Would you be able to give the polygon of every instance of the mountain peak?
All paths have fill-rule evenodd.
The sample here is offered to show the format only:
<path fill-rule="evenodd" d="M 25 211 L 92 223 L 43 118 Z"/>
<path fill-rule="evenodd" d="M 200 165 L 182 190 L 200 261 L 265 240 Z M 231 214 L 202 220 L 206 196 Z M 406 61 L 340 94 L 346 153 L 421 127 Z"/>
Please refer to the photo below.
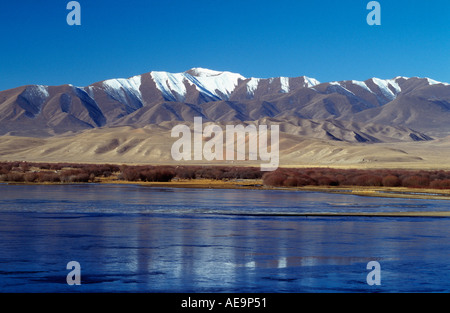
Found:
<path fill-rule="evenodd" d="M 218 76 L 224 73 L 223 71 L 217 71 L 199 67 L 195 67 L 197 68 L 192 68 L 189 70 L 184 73 L 186 73 L 196 77 L 207 77 Z"/>

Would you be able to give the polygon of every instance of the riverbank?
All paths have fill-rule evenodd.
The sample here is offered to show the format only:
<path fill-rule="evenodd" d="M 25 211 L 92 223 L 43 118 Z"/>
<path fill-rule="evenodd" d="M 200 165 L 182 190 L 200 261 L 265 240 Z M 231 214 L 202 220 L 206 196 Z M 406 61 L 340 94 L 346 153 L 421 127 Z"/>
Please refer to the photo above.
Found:
<path fill-rule="evenodd" d="M 151 188 L 182 188 L 205 189 L 232 189 L 255 190 L 268 190 L 287 191 L 312 192 L 334 194 L 343 194 L 370 197 L 389 198 L 419 199 L 434 200 L 439 201 L 446 200 L 450 200 L 450 190 L 420 189 L 416 188 L 394 187 L 357 187 L 353 186 L 341 187 L 312 186 L 302 187 L 274 187 L 264 186 L 261 180 L 256 179 L 240 180 L 214 180 L 206 179 L 176 180 L 169 182 L 145 182 L 137 181 L 133 182 L 109 178 L 101 178 L 92 183 L 53 183 L 49 182 L 43 183 L 2 183 L 0 184 L 21 185 L 77 185 L 82 184 L 115 185 L 128 185 L 141 186 Z M 281 212 L 261 213 L 260 216 L 268 216 L 281 217 L 285 216 L 312 217 L 422 217 L 445 218 L 450 217 L 450 211 L 421 211 L 373 212 L 369 211 L 361 212 L 355 212 L 342 206 L 342 211 L 334 212 Z"/>
<path fill-rule="evenodd" d="M 272 187 L 263 185 L 263 181 L 258 179 L 252 180 L 215 180 L 205 179 L 177 180 L 169 182 L 132 182 L 121 180 L 100 179 L 100 182 L 110 184 L 135 184 L 149 187 L 172 188 L 194 188 L 217 189 L 250 189 L 273 190 L 291 190 L 349 194 L 362 196 L 400 198 L 425 199 L 450 200 L 450 190 L 446 189 L 413 188 L 399 187 L 374 187 L 352 186 L 333 187 L 325 186 L 286 187 Z"/>
<path fill-rule="evenodd" d="M 271 190 L 293 190 L 315 192 L 320 192 L 342 194 L 348 194 L 360 196 L 394 198 L 417 199 L 442 200 L 450 200 L 450 190 L 421 189 L 417 188 L 393 187 L 357 187 L 353 186 L 341 187 L 310 186 L 306 187 L 293 187 L 285 188 L 264 186 L 261 180 L 247 180 L 225 181 L 202 179 L 195 179 L 193 180 L 181 180 L 169 182 L 139 182 L 117 181 L 105 181 L 102 183 L 117 184 L 136 184 L 149 187 L 158 188 L 189 188 L 212 189 L 236 189 Z M 450 212 L 446 211 L 396 212 L 345 212 L 305 213 L 298 213 L 288 214 L 284 213 L 276 214 L 261 214 L 261 216 L 292 216 L 315 217 L 421 217 L 446 218 L 450 217 Z"/>
<path fill-rule="evenodd" d="M 167 182 L 153 182 L 131 181 L 109 178 L 100 177 L 93 182 L 85 183 L 87 184 L 92 183 L 109 184 L 136 185 L 159 188 L 188 188 L 211 189 L 245 189 L 268 190 L 290 190 L 320 192 L 343 194 L 348 194 L 361 196 L 393 198 L 420 199 L 443 200 L 450 200 L 450 189 L 415 188 L 407 187 L 380 187 L 358 186 L 341 186 L 337 187 L 327 186 L 280 187 L 273 187 L 264 185 L 262 179 L 247 179 L 225 180 L 201 179 L 178 179 Z M 72 183 L 50 182 L 35 183 L 21 182 L 0 182 L 5 184 L 20 185 L 32 185 L 39 184 L 41 185 L 80 184 L 80 182 Z"/>
<path fill-rule="evenodd" d="M 450 171 L 434 170 L 435 171 L 401 169 L 395 170 L 380 169 L 376 170 L 365 170 L 326 168 L 307 168 L 303 169 L 287 168 L 281 168 L 273 172 L 261 172 L 259 168 L 249 167 L 211 166 L 207 167 L 197 166 L 140 166 L 105 164 L 52 163 L 0 162 L 0 182 L 15 184 L 72 184 L 89 183 L 134 184 L 151 187 L 182 188 L 235 189 L 294 190 L 358 195 L 362 196 L 419 199 L 450 200 Z"/>

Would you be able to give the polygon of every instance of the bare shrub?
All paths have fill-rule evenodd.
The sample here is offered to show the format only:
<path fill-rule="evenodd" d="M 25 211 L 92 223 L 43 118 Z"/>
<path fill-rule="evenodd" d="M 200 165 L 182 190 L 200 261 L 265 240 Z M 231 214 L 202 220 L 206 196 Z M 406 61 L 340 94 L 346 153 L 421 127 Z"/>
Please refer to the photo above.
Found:
<path fill-rule="evenodd" d="M 267 173 L 263 175 L 263 184 L 269 186 L 283 186 L 286 177 L 283 173 L 275 171 L 273 172 Z"/>
<path fill-rule="evenodd" d="M 338 180 L 335 179 L 331 177 L 327 176 L 321 176 L 316 179 L 317 180 L 317 184 L 321 186 L 338 186 L 339 184 Z"/>
<path fill-rule="evenodd" d="M 399 177 L 398 177 L 394 175 L 388 175 L 384 177 L 383 177 L 382 181 L 382 185 L 388 187 L 396 187 L 401 186 L 402 182 Z"/>
<path fill-rule="evenodd" d="M 423 187 L 428 187 L 430 183 L 429 179 L 428 178 L 416 175 L 412 175 L 414 176 L 408 176 L 402 180 L 402 186 L 405 187 L 414 187 L 418 188 Z"/>
<path fill-rule="evenodd" d="M 55 173 L 49 172 L 39 172 L 38 174 L 37 181 L 40 182 L 61 182 L 59 175 Z"/>
<path fill-rule="evenodd" d="M 382 186 L 382 178 L 378 176 L 369 174 L 362 174 L 364 175 L 360 175 L 354 178 L 353 184 L 359 186 Z"/>
<path fill-rule="evenodd" d="M 172 180 L 175 176 L 175 172 L 168 168 L 158 168 L 154 169 L 144 170 L 139 173 L 139 176 L 142 181 L 155 182 L 168 182 Z"/>
<path fill-rule="evenodd" d="M 138 181 L 139 179 L 139 173 L 135 168 L 129 167 L 124 167 L 121 172 L 123 179 L 129 181 Z"/>
<path fill-rule="evenodd" d="M 180 179 L 193 179 L 196 177 L 195 168 L 181 167 L 175 170 L 176 176 L 177 177 Z"/>
<path fill-rule="evenodd" d="M 15 172 L 11 172 L 7 174 L 6 175 L 6 181 L 15 182 L 24 182 L 24 175 L 23 173 Z"/>
<path fill-rule="evenodd" d="M 435 180 L 430 183 L 430 187 L 432 188 L 439 189 L 450 189 L 450 179 L 446 179 L 442 180 Z"/>
<path fill-rule="evenodd" d="M 25 182 L 29 182 L 31 183 L 36 182 L 38 178 L 38 174 L 34 172 L 29 172 L 25 174 L 24 175 L 24 180 Z"/>

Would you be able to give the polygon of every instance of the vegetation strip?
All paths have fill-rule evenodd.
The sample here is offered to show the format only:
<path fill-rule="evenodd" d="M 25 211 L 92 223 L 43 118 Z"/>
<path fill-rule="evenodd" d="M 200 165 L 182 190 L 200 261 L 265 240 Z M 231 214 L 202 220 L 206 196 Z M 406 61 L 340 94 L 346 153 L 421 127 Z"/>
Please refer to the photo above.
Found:
<path fill-rule="evenodd" d="M 440 199 L 450 199 L 450 171 L 438 170 L 374 169 L 302 168 L 280 168 L 272 172 L 263 172 L 257 167 L 211 166 L 171 166 L 92 164 L 64 163 L 0 162 L 0 182 L 13 183 L 39 183 L 43 184 L 78 183 L 136 183 L 148 186 L 189 188 L 260 189 L 298 190 L 343 193 L 367 196 Z"/>

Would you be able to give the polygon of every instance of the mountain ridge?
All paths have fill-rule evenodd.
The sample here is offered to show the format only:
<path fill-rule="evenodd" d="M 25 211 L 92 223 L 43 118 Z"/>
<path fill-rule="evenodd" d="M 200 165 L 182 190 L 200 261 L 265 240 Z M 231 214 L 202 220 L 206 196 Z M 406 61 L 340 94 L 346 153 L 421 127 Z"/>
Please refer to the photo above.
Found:
<path fill-rule="evenodd" d="M 450 117 L 450 85 L 427 78 L 397 76 L 391 79 L 370 78 L 364 81 L 350 80 L 321 83 L 313 78 L 302 76 L 297 77 L 247 78 L 237 73 L 211 70 L 197 67 L 181 73 L 154 71 L 126 78 L 106 79 L 81 88 L 70 84 L 57 86 L 27 85 L 0 92 L 0 135 L 8 134 L 35 137 L 46 137 L 100 127 L 155 124 L 171 120 L 190 121 L 194 115 L 201 116 L 207 121 L 236 122 L 259 120 L 266 117 L 282 119 L 294 117 L 300 119 L 351 121 L 361 123 L 372 123 L 395 127 L 407 127 L 419 138 L 441 137 L 450 133 L 450 127 L 447 122 Z"/>

